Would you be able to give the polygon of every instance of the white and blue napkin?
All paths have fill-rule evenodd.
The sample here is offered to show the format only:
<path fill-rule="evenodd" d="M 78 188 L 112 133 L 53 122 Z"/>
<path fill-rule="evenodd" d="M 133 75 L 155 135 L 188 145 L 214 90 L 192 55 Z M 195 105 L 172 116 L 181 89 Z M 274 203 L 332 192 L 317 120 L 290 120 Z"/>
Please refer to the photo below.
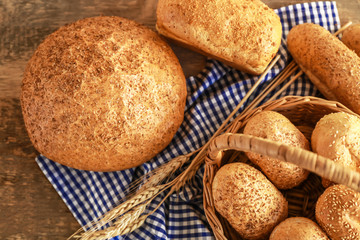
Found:
<path fill-rule="evenodd" d="M 117 204 L 125 197 L 129 190 L 129 185 L 136 179 L 177 156 L 191 152 L 205 144 L 245 95 L 258 78 L 241 72 L 227 66 L 221 62 L 209 59 L 205 68 L 198 75 L 187 78 L 187 91 L 188 95 L 184 121 L 169 146 L 150 161 L 138 167 L 122 171 L 104 173 L 76 170 L 56 163 L 41 155 L 36 160 L 39 166 L 80 224 L 83 226 L 100 216 Z M 202 183 L 203 169 L 201 167 L 193 180 L 182 189 L 179 193 L 175 193 L 168 198 L 155 213 L 150 216 L 141 227 L 131 233 L 114 239 L 203 239 L 214 239 L 211 229 L 207 223 L 203 208 Z M 286 48 L 286 37 L 290 29 L 295 25 L 307 22 L 318 23 L 333 33 L 340 28 L 340 23 L 337 8 L 335 2 L 313 2 L 282 7 L 276 11 L 281 20 L 283 28 L 283 40 L 278 53 L 281 57 L 249 100 L 244 104 L 249 104 L 254 97 L 291 61 L 291 57 Z M 307 78 L 303 77 L 295 81 L 280 97 L 287 95 L 312 96 L 319 94 Z M 164 195 L 159 195 L 149 208 L 154 207 L 163 199 Z"/>

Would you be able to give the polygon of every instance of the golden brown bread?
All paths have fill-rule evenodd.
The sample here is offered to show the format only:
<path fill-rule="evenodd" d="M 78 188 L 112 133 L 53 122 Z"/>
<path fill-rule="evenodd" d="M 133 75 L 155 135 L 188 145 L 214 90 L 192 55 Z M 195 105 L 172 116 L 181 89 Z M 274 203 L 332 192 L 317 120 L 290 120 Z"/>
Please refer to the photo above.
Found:
<path fill-rule="evenodd" d="M 118 17 L 95 17 L 81 20 L 62 27 L 47 37 L 39 46 L 30 60 L 24 74 L 21 96 L 21 102 L 25 124 L 31 140 L 38 151 L 56 162 L 79 169 L 99 171 L 110 171 L 126 169 L 139 165 L 153 157 L 169 144 L 183 119 L 186 96 L 186 87 L 185 78 L 177 58 L 168 45 L 154 32 L 132 21 Z"/>
<path fill-rule="evenodd" d="M 341 40 L 348 48 L 354 51 L 359 57 L 360 55 L 360 24 L 354 24 L 344 30 Z"/>
<path fill-rule="evenodd" d="M 339 101 L 355 112 L 360 114 L 360 58 L 337 38 L 321 26 L 310 23 L 306 23 L 293 27 L 290 31 L 287 38 L 288 48 L 291 54 L 300 67 L 325 97 L 331 100 Z"/>
<path fill-rule="evenodd" d="M 212 1 L 202 0 L 191 1 L 187 0 L 159 0 L 157 8 L 157 20 L 156 27 L 159 33 L 191 49 L 224 62 L 231 66 L 248 73 L 259 74 L 263 72 L 277 52 L 281 42 L 282 28 L 280 20 L 274 11 L 259 0 L 216 0 Z"/>
<path fill-rule="evenodd" d="M 343 185 L 335 185 L 326 189 L 324 193 L 319 198 L 316 204 L 316 209 L 315 213 L 316 219 L 319 224 L 326 232 L 329 237 L 333 240 L 360 240 L 360 193 L 357 192 Z"/>
<path fill-rule="evenodd" d="M 272 111 L 263 111 L 251 118 L 246 125 L 244 129 L 244 134 L 260 137 L 292 146 L 302 148 L 308 150 L 310 149 L 309 142 L 305 137 L 286 117 L 279 113 Z M 277 188 L 282 189 L 289 189 L 298 185 L 306 179 L 309 173 L 309 172 L 291 163 L 284 162 L 280 160 L 250 152 L 245 153 L 251 161 L 258 166 L 259 166 L 264 173 Z"/>
<path fill-rule="evenodd" d="M 288 218 L 275 227 L 270 236 L 269 240 L 327 240 L 329 239 L 320 227 L 313 221 L 307 218 L 303 217 L 292 217 Z"/>
<path fill-rule="evenodd" d="M 244 239 L 262 239 L 268 236 L 276 225 L 287 217 L 288 213 L 288 203 L 280 192 L 261 172 L 250 166 L 244 163 L 232 163 L 225 165 L 218 170 L 214 178 L 212 186 L 212 192 L 214 200 L 214 204 L 216 209 L 232 226 Z"/>
<path fill-rule="evenodd" d="M 318 154 L 357 171 L 360 171 L 360 120 L 357 116 L 342 112 L 334 113 L 326 115 L 319 120 L 314 128 L 311 139 L 312 150 Z M 324 187 L 330 186 L 331 182 L 325 179 L 322 180 Z"/>

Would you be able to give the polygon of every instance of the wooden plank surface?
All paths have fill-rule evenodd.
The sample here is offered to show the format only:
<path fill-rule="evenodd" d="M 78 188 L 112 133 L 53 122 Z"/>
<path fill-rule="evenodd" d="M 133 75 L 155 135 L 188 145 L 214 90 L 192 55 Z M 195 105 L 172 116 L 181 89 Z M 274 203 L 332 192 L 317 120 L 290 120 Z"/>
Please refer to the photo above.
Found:
<path fill-rule="evenodd" d="M 34 159 L 37 154 L 28 137 L 22 119 L 19 98 L 21 79 L 26 63 L 40 42 L 49 34 L 61 26 L 81 18 L 102 15 L 116 15 L 135 20 L 153 29 L 156 21 L 156 0 L 95 0 L 89 1 L 81 0 L 77 1 L 67 0 L 60 1 L 50 0 L 0 0 L 0 155 L 0 239 L 65 239 L 75 231 L 79 226 L 77 222 L 38 167 Z M 182 65 L 186 76 L 194 75 L 203 68 L 205 57 L 190 51 L 172 44 L 172 46 Z M 342 25 L 350 20 L 356 23 L 360 23 L 360 0 L 338 0 L 337 4 Z M 307 1 L 268 0 L 263 2 L 274 8 Z"/>

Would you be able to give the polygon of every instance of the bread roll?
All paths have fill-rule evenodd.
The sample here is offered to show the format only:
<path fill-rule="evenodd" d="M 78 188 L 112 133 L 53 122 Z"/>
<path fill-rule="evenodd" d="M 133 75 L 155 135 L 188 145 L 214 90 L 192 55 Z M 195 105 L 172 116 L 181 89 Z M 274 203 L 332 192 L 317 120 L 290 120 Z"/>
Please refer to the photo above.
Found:
<path fill-rule="evenodd" d="M 311 220 L 307 218 L 301 217 L 291 217 L 282 222 L 278 225 L 274 229 L 271 234 L 269 240 L 327 240 L 329 239 L 323 231 L 316 223 Z"/>
<path fill-rule="evenodd" d="M 350 168 L 356 171 L 359 171 L 360 163 L 360 120 L 357 116 L 342 112 L 334 113 L 326 115 L 319 120 L 314 129 L 311 138 L 312 150 L 318 154 Z M 332 183 L 323 178 L 323 183 L 324 187 L 328 187 Z"/>
<path fill-rule="evenodd" d="M 204 0 L 159 0 L 157 8 L 157 18 L 156 27 L 159 33 L 169 38 L 174 40 L 184 46 L 201 53 L 224 62 L 233 67 L 252 74 L 259 74 L 263 72 L 277 52 L 281 42 L 282 28 L 280 20 L 274 11 L 259 0 L 216 0 L 212 1 Z"/>
<path fill-rule="evenodd" d="M 360 55 L 360 24 L 354 24 L 344 30 L 341 40 L 348 48 L 354 51 L 359 57 Z"/>
<path fill-rule="evenodd" d="M 301 132 L 284 116 L 279 113 L 272 111 L 263 111 L 251 118 L 246 125 L 244 129 L 244 134 L 250 135 L 263 138 L 293 146 L 309 150 L 309 142 Z M 309 172 L 291 163 L 284 162 L 280 160 L 250 152 L 245 153 L 251 161 L 258 166 L 259 166 L 264 173 L 277 188 L 282 189 L 289 189 L 298 185 L 306 179 L 309 173 Z"/>
<path fill-rule="evenodd" d="M 291 54 L 297 63 L 314 84 L 326 98 L 340 102 L 357 113 L 360 113 L 360 58 L 337 38 L 321 26 L 310 23 L 306 23 L 293 27 L 287 37 L 288 48 Z"/>
<path fill-rule="evenodd" d="M 152 158 L 168 145 L 182 122 L 186 98 L 186 85 L 185 78 L 177 58 L 168 45 L 154 32 L 132 21 L 118 17 L 95 17 L 81 20 L 62 27 L 45 39 L 39 46 L 30 60 L 25 71 L 22 85 L 21 102 L 25 124 L 31 140 L 38 151 L 54 161 L 74 168 L 95 171 L 108 171 L 121 170 L 137 166 Z"/>
<path fill-rule="evenodd" d="M 215 208 L 232 226 L 243 238 L 251 240 L 254 239 L 262 239 L 268 236 L 276 225 L 287 217 L 288 211 L 288 203 L 279 191 L 261 172 L 250 166 L 244 163 L 232 163 L 222 166 L 216 174 L 213 181 L 212 188 Z"/>
<path fill-rule="evenodd" d="M 315 213 L 316 219 L 319 224 L 326 232 L 332 240 L 360 240 L 360 194 L 357 192 L 343 185 L 335 185 L 326 189 L 324 193 L 319 198 L 316 204 L 316 209 Z"/>

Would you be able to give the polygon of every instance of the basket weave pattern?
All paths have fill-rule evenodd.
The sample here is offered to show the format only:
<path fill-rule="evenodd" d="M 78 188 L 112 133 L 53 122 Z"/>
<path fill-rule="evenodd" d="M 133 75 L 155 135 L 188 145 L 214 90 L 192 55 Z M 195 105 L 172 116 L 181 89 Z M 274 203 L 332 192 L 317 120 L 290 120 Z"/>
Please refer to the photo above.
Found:
<path fill-rule="evenodd" d="M 324 190 L 322 186 L 320 176 L 327 176 L 331 178 L 337 178 L 339 182 L 359 190 L 360 174 L 338 165 L 331 161 L 306 150 L 293 148 L 282 144 L 241 134 L 248 120 L 257 114 L 263 111 L 275 111 L 280 113 L 287 117 L 305 136 L 310 141 L 311 134 L 317 122 L 326 114 L 337 112 L 345 112 L 357 115 L 341 104 L 335 102 L 313 97 L 288 96 L 278 100 L 267 103 L 235 119 L 227 129 L 227 133 L 215 138 L 209 147 L 208 154 L 205 159 L 204 188 L 204 207 L 206 216 L 216 238 L 219 239 L 242 239 L 238 234 L 221 215 L 216 212 L 212 195 L 212 183 L 215 175 L 218 169 L 225 164 L 238 161 L 244 162 L 253 165 L 248 159 L 243 151 L 251 151 L 267 155 L 271 157 L 276 157 L 281 160 L 292 162 L 313 172 L 309 176 L 307 180 L 297 187 L 287 190 L 281 191 L 286 198 L 289 204 L 289 217 L 302 216 L 315 220 L 315 206 L 318 198 Z"/>

